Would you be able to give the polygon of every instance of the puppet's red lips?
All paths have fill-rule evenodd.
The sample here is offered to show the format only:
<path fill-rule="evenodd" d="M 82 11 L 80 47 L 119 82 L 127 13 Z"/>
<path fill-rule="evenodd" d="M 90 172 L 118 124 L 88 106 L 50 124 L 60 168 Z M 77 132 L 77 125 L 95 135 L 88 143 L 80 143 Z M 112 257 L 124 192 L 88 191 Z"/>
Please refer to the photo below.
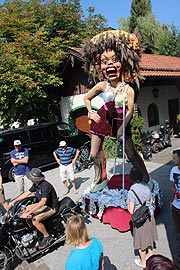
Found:
<path fill-rule="evenodd" d="M 106 72 L 109 77 L 112 77 L 117 75 L 117 69 L 114 67 L 108 67 L 107 69 L 106 67 Z"/>

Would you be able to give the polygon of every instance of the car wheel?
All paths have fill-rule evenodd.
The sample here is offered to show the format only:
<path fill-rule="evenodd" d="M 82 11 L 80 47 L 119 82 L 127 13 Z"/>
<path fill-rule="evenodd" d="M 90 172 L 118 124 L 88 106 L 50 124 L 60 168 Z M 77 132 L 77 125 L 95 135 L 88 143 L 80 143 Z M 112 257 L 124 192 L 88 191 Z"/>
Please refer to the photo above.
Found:
<path fill-rule="evenodd" d="M 8 172 L 8 177 L 11 181 L 15 181 L 14 176 L 14 167 L 11 167 Z"/>

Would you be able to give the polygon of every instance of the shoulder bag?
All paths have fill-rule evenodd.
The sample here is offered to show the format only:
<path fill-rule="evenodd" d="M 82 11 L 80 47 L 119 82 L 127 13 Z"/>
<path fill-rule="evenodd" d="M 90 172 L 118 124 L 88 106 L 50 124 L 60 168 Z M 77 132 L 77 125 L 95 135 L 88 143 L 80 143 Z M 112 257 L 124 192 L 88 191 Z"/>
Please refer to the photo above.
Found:
<path fill-rule="evenodd" d="M 140 203 L 141 204 L 140 208 L 137 209 L 132 215 L 132 219 L 134 227 L 138 228 L 142 226 L 146 221 L 148 218 L 150 221 L 151 215 L 149 209 L 148 205 L 147 207 L 146 204 L 146 200 L 142 205 L 142 203 L 135 191 L 131 189 L 131 190 L 134 194 Z"/>

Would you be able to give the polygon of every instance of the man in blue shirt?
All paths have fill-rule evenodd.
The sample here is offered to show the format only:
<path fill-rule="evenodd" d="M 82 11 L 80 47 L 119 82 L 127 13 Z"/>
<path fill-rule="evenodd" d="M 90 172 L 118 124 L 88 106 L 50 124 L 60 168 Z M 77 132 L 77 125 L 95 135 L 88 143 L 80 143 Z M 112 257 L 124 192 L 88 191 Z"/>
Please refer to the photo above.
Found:
<path fill-rule="evenodd" d="M 26 175 L 30 170 L 28 165 L 29 157 L 28 149 L 23 147 L 20 140 L 16 140 L 15 139 L 14 144 L 15 149 L 10 152 L 11 162 L 13 164 L 14 168 L 14 174 L 15 182 L 17 183 L 18 193 L 20 194 L 26 191 L 28 191 L 32 184 L 30 180 L 26 177 Z"/>
<path fill-rule="evenodd" d="M 75 182 L 75 179 L 73 166 L 75 163 L 79 155 L 80 151 L 77 149 L 70 147 L 68 147 L 65 141 L 61 141 L 59 144 L 59 148 L 54 151 L 53 153 L 54 157 L 59 165 L 60 165 L 60 176 L 63 183 L 65 187 L 65 191 L 64 195 L 66 195 L 69 193 L 68 182 L 68 176 L 71 181 L 73 188 L 74 193 L 78 194 L 77 193 Z"/>

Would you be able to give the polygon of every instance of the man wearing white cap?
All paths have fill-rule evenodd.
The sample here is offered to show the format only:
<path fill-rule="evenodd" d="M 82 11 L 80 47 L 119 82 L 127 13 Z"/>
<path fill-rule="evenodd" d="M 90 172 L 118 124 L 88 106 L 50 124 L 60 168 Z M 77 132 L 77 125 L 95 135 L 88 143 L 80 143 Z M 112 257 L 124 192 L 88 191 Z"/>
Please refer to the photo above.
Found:
<path fill-rule="evenodd" d="M 64 194 L 65 195 L 67 195 L 69 193 L 68 182 L 68 176 L 71 181 L 73 188 L 74 193 L 77 193 L 75 182 L 75 179 L 73 166 L 75 163 L 79 155 L 80 151 L 77 149 L 70 147 L 68 147 L 65 141 L 61 141 L 59 144 L 59 148 L 54 151 L 53 153 L 54 157 L 59 165 L 60 165 L 60 176 L 62 181 L 64 185 L 66 190 Z"/>
<path fill-rule="evenodd" d="M 26 191 L 28 191 L 32 184 L 30 180 L 26 177 L 26 175 L 30 170 L 28 165 L 29 157 L 28 149 L 23 147 L 20 140 L 16 140 L 15 139 L 14 144 L 15 149 L 10 152 L 11 162 L 13 164 L 14 168 L 14 177 L 16 184 L 17 182 L 18 193 L 20 194 Z"/>

